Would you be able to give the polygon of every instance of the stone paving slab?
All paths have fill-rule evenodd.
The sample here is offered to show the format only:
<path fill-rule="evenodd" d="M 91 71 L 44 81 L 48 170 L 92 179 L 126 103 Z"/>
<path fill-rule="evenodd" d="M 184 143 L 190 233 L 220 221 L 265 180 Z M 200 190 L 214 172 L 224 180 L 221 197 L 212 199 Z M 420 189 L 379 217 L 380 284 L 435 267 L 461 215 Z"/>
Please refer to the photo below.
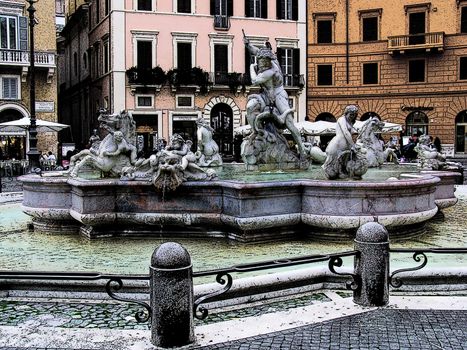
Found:
<path fill-rule="evenodd" d="M 390 350 L 407 349 L 467 349 L 467 312 L 451 310 L 402 310 L 380 309 L 365 313 L 337 319 L 314 325 L 309 325 L 287 330 L 214 345 L 200 348 L 208 350 L 221 349 L 225 350 L 234 349 L 340 349 L 386 349 Z"/>

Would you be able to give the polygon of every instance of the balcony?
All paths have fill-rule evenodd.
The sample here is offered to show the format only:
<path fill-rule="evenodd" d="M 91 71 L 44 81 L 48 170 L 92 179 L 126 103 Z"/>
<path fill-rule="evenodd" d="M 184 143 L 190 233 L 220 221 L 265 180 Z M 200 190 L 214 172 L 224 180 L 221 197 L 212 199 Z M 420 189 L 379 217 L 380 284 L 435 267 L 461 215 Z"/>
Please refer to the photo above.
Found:
<path fill-rule="evenodd" d="M 397 53 L 403 54 L 406 52 L 443 52 L 444 48 L 444 32 L 436 32 L 432 33 L 426 33 L 409 35 L 393 36 L 388 37 L 388 51 L 390 55 L 399 54 Z"/>
<path fill-rule="evenodd" d="M 22 67 L 22 82 L 26 82 L 27 75 L 30 64 L 30 55 L 29 51 L 11 50 L 0 50 L 0 66 Z M 49 52 L 42 52 L 38 51 L 40 52 L 35 52 L 34 58 L 35 68 L 44 68 L 48 69 L 47 79 L 47 83 L 52 83 L 52 79 L 55 73 L 56 64 L 55 57 L 55 53 Z"/>
<path fill-rule="evenodd" d="M 150 88 L 155 89 L 156 92 L 159 92 L 162 86 L 167 81 L 167 76 L 165 72 L 158 66 L 153 68 L 144 68 L 132 67 L 126 71 L 131 92 L 134 93 L 139 89 L 143 89 L 144 90 Z"/>
<path fill-rule="evenodd" d="M 226 15 L 214 15 L 214 28 L 217 30 L 229 30 L 230 26 L 230 17 Z"/>
<path fill-rule="evenodd" d="M 10 50 L 0 50 L 0 65 L 21 66 L 30 66 L 30 55 L 28 51 Z M 55 59 L 55 53 L 45 52 L 35 52 L 34 60 L 35 66 L 40 67 L 51 68 L 55 68 L 56 64 Z"/>

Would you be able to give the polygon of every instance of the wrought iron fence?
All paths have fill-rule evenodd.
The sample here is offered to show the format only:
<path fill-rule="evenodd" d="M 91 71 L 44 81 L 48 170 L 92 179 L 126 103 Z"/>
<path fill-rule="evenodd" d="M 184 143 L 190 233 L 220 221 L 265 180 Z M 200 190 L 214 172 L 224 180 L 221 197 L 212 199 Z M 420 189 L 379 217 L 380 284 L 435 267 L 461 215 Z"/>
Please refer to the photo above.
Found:
<path fill-rule="evenodd" d="M 195 317 L 201 320 L 205 319 L 208 315 L 208 309 L 200 305 L 209 302 L 223 294 L 227 293 L 231 288 L 233 284 L 233 278 L 231 273 L 242 273 L 274 269 L 328 261 L 328 267 L 331 272 L 337 275 L 346 276 L 352 279 L 346 283 L 346 288 L 352 290 L 357 290 L 360 286 L 360 279 L 357 275 L 349 273 L 340 273 L 334 269 L 343 265 L 342 257 L 356 256 L 360 253 L 357 251 L 350 251 L 341 253 L 322 255 L 312 255 L 281 259 L 237 265 L 227 268 L 203 271 L 193 273 L 193 277 L 216 276 L 215 281 L 224 287 L 212 293 L 201 296 L 195 300 L 193 309 Z"/>
<path fill-rule="evenodd" d="M 406 249 L 390 249 L 390 253 L 402 253 L 413 254 L 412 257 L 415 262 L 420 263 L 420 265 L 409 268 L 400 269 L 393 271 L 389 278 L 389 283 L 392 287 L 396 288 L 400 288 L 403 284 L 403 283 L 399 276 L 395 276 L 403 273 L 420 270 L 427 265 L 428 261 L 427 253 L 434 254 L 467 254 L 467 248 L 441 248 L 419 249 L 408 248 Z"/>
<path fill-rule="evenodd" d="M 141 301 L 132 300 L 120 297 L 116 293 L 120 291 L 123 287 L 123 280 L 145 280 L 149 281 L 150 277 L 149 275 L 128 275 L 104 274 L 97 272 L 63 272 L 41 271 L 0 271 L 0 280 L 55 280 L 68 281 L 86 281 L 107 280 L 105 287 L 106 293 L 113 299 L 119 301 L 138 305 L 144 308 L 144 311 L 138 311 L 135 315 L 136 320 L 141 323 L 146 322 L 150 319 L 152 312 L 149 304 Z"/>

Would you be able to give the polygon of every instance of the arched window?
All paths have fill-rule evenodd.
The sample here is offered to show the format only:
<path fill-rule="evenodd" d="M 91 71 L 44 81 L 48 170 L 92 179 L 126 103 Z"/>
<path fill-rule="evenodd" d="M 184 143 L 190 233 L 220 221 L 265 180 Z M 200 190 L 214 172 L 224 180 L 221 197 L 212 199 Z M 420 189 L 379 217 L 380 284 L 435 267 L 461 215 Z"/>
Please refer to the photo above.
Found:
<path fill-rule="evenodd" d="M 321 121 L 336 122 L 336 119 L 333 114 L 326 112 L 322 112 L 324 113 L 320 113 L 315 119 L 315 121 Z"/>
<path fill-rule="evenodd" d="M 375 117 L 379 119 L 380 121 L 381 119 L 381 118 L 377 113 L 373 112 L 368 112 L 364 113 L 360 118 L 360 121 L 365 121 L 373 117 Z"/>
<path fill-rule="evenodd" d="M 214 130 L 213 138 L 219 146 L 219 151 L 222 156 L 231 156 L 233 153 L 233 113 L 232 108 L 228 105 L 224 103 L 219 103 L 212 108 L 211 113 L 211 125 Z"/>
<path fill-rule="evenodd" d="M 467 126 L 467 110 L 464 110 L 457 115 L 455 121 L 456 133 L 455 148 L 456 152 L 466 153 L 467 151 L 467 132 L 466 134 Z"/>
<path fill-rule="evenodd" d="M 423 112 L 419 111 L 414 111 L 409 114 L 406 118 L 406 135 L 411 136 L 415 134 L 417 135 L 428 134 L 428 119 L 427 115 Z"/>

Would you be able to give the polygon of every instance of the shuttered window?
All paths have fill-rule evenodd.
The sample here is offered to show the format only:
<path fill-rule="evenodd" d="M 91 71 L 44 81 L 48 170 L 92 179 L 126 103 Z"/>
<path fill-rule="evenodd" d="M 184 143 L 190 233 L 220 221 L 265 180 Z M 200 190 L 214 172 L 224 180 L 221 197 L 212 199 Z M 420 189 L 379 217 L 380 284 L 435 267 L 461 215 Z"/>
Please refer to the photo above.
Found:
<path fill-rule="evenodd" d="M 267 0 L 245 0 L 245 17 L 266 18 L 267 18 Z"/>
<path fill-rule="evenodd" d="M 276 5 L 277 17 L 278 19 L 293 20 L 298 20 L 298 0 L 276 0 Z"/>
<path fill-rule="evenodd" d="M 16 77 L 2 77 L 2 98 L 5 99 L 12 99 L 16 100 L 19 99 L 19 93 L 18 89 L 19 85 L 18 83 L 19 79 Z"/>
<path fill-rule="evenodd" d="M 180 13 L 191 13 L 191 0 L 177 0 L 177 12 Z"/>
<path fill-rule="evenodd" d="M 18 43 L 18 38 L 17 34 L 18 32 L 17 17 L 7 16 L 0 16 L 0 40 L 2 49 L 17 49 Z"/>

